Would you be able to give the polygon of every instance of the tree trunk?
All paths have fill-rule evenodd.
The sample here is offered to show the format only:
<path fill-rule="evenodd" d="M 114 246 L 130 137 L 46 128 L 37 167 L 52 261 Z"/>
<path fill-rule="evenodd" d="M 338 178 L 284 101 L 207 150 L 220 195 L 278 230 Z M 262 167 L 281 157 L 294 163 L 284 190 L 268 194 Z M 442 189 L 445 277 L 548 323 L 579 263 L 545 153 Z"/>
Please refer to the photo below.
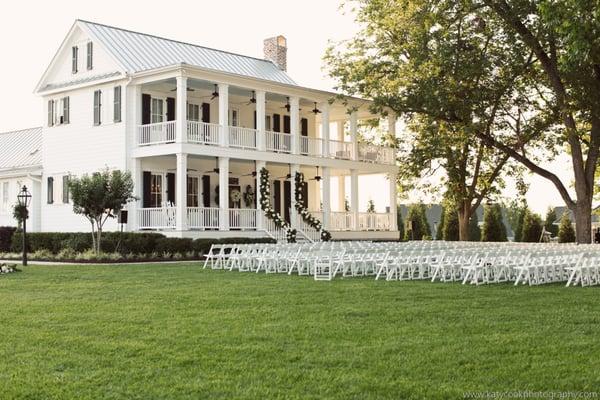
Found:
<path fill-rule="evenodd" d="M 469 241 L 469 223 L 471 215 L 470 213 L 471 203 L 463 202 L 458 208 L 459 232 L 459 241 Z"/>
<path fill-rule="evenodd" d="M 102 227 L 100 223 L 97 223 L 97 232 L 96 247 L 97 245 L 96 253 L 99 254 L 101 249 L 101 241 L 102 231 Z"/>
<path fill-rule="evenodd" d="M 576 239 L 578 244 L 584 244 L 591 243 L 592 239 L 591 224 L 591 211 L 592 213 L 591 201 L 586 201 L 586 199 L 578 199 L 578 200 L 575 206 L 572 210 L 574 214 L 576 227 Z"/>

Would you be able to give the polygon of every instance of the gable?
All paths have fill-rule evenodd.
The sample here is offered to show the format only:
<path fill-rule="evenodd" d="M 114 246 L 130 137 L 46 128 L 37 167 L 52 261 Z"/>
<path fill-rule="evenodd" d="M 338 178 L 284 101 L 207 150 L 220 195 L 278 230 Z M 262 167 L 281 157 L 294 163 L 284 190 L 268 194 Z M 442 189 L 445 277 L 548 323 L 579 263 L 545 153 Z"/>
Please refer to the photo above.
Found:
<path fill-rule="evenodd" d="M 103 45 L 100 41 L 94 39 L 77 24 L 75 24 L 63 42 L 38 85 L 36 89 L 37 92 L 56 88 L 65 87 L 82 83 L 90 82 L 120 75 L 122 70 L 112 57 L 105 49 Z M 73 73 L 72 68 L 72 48 L 77 45 L 78 51 L 77 73 Z M 87 45 L 90 41 L 93 47 L 92 56 L 92 69 L 87 69 Z"/>

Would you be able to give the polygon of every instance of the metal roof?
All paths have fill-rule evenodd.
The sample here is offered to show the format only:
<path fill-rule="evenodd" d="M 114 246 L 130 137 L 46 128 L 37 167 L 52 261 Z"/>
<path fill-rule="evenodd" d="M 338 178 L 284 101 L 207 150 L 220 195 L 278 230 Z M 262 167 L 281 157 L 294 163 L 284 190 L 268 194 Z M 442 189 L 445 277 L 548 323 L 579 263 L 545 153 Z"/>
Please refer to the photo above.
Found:
<path fill-rule="evenodd" d="M 120 75 L 120 72 L 116 71 L 107 73 L 104 74 L 96 75 L 73 79 L 68 81 L 61 82 L 48 84 L 41 89 L 43 90 L 48 90 L 57 89 L 74 85 L 92 82 L 100 80 L 109 78 Z"/>
<path fill-rule="evenodd" d="M 183 63 L 203 68 L 286 84 L 297 85 L 294 81 L 283 71 L 270 61 L 200 46 L 100 24 L 87 21 L 79 20 L 82 25 L 113 55 L 128 73 L 140 72 Z"/>
<path fill-rule="evenodd" d="M 36 128 L 0 133 L 0 170 L 12 169 L 41 166 L 42 162 L 41 150 L 42 144 L 42 127 L 36 127 Z"/>

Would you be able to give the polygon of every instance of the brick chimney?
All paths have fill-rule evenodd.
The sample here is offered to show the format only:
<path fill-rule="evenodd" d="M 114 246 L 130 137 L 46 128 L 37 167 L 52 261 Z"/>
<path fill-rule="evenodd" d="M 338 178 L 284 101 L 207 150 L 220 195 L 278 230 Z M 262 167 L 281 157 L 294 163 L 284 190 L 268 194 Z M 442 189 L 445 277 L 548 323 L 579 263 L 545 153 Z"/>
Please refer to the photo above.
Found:
<path fill-rule="evenodd" d="M 264 59 L 271 61 L 281 69 L 281 70 L 286 71 L 287 65 L 287 41 L 285 37 L 280 35 L 274 37 L 268 38 L 264 40 L 264 45 L 263 49 L 264 53 Z"/>

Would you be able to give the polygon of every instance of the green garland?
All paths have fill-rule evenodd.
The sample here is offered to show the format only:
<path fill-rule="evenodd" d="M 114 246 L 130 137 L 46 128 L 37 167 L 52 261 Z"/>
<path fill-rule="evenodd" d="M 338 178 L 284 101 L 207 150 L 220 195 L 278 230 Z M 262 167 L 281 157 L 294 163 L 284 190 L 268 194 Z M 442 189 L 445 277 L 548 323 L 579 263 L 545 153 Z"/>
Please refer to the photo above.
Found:
<path fill-rule="evenodd" d="M 309 212 L 305 205 L 305 201 L 302 195 L 302 187 L 304 184 L 304 176 L 302 173 L 296 172 L 295 177 L 295 207 L 298 213 L 302 218 L 303 221 L 308 225 L 319 232 L 321 240 L 326 242 L 331 240 L 331 235 L 329 231 L 323 229 L 322 223 Z"/>
<path fill-rule="evenodd" d="M 288 243 L 295 243 L 297 231 L 291 227 L 289 223 L 282 218 L 273 208 L 271 204 L 269 175 L 269 171 L 263 167 L 260 172 L 260 188 L 259 188 L 261 196 L 260 205 L 267 218 L 273 221 L 276 227 L 283 229 L 286 233 L 286 238 Z"/>

